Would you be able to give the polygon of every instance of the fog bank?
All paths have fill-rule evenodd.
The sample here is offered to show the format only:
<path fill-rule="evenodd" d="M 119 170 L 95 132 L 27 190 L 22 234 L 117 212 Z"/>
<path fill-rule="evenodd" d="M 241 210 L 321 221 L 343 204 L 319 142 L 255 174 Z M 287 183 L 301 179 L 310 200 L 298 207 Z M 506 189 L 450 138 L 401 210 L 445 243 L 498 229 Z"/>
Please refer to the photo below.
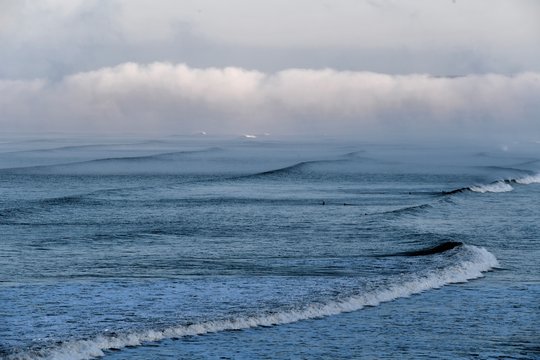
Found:
<path fill-rule="evenodd" d="M 502 137 L 538 140 L 534 136 L 540 137 L 540 73 L 530 72 L 509 76 L 496 74 L 472 75 L 457 77 L 435 77 L 424 74 L 395 75 L 367 72 L 340 71 L 329 69 L 289 69 L 273 73 L 267 73 L 235 67 L 217 68 L 193 68 L 183 64 L 157 62 L 149 64 L 126 63 L 93 71 L 75 73 L 56 81 L 47 79 L 25 80 L 0 80 L 0 126 L 7 132 L 35 131 L 161 133 L 191 133 L 201 131 L 212 134 L 257 133 L 354 136 L 365 138 L 466 137 Z"/>

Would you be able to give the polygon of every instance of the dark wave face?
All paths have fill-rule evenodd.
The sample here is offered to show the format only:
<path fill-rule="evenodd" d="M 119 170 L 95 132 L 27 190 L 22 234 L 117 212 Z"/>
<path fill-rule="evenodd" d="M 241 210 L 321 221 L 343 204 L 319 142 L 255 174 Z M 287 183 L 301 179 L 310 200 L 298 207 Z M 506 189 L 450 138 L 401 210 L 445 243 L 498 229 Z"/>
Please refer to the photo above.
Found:
<path fill-rule="evenodd" d="M 235 138 L 177 137 L 158 139 L 103 139 L 82 138 L 14 139 L 0 142 L 0 358 L 5 359 L 64 359 L 243 358 L 484 358 L 535 357 L 537 300 L 540 295 L 538 268 L 540 192 L 537 143 L 530 143 L 505 152 L 496 147 L 441 149 L 427 146 L 377 145 L 319 139 Z"/>
<path fill-rule="evenodd" d="M 433 247 L 418 250 L 408 251 L 396 254 L 396 255 L 401 256 L 422 256 L 438 254 L 451 250 L 459 246 L 461 246 L 464 244 L 462 242 L 452 241 L 448 241 Z"/>

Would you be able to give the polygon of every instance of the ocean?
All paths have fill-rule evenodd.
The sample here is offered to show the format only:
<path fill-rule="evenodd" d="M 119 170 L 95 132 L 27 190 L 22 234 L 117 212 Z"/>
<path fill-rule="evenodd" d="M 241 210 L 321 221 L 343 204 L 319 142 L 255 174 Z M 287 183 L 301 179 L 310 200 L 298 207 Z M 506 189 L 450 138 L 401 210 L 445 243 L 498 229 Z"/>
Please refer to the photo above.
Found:
<path fill-rule="evenodd" d="M 157 138 L 117 137 L 3 135 L 0 139 L 0 358 L 8 359 L 322 359 L 540 359 L 540 143 L 480 144 L 382 144 L 330 138 L 171 136 Z"/>

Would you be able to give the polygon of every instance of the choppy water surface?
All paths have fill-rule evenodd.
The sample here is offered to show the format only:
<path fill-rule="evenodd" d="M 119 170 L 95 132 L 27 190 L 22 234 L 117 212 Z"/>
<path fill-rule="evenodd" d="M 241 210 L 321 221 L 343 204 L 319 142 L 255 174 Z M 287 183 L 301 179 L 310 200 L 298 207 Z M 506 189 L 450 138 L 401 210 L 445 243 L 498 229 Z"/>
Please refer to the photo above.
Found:
<path fill-rule="evenodd" d="M 0 152 L 0 356 L 7 359 L 39 359 L 260 358 L 508 358 L 529 359 L 540 358 L 540 239 L 540 144 L 516 144 L 503 151 L 496 146 L 444 148 L 440 146 L 377 145 L 329 140 L 280 140 L 269 137 L 249 138 L 172 137 L 154 140 L 142 139 L 40 138 L 1 138 Z"/>

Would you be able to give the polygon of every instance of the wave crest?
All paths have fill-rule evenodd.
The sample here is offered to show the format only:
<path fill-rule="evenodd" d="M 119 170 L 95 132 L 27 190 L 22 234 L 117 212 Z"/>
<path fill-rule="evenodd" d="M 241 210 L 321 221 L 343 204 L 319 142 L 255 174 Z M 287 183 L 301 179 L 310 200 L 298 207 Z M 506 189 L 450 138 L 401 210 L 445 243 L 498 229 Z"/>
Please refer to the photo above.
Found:
<path fill-rule="evenodd" d="M 513 187 L 509 184 L 503 181 L 497 181 L 497 182 L 485 185 L 477 185 L 469 187 L 469 190 L 474 191 L 472 192 L 484 193 L 488 192 L 495 193 L 509 192 L 513 190 Z"/>
<path fill-rule="evenodd" d="M 479 193 L 485 193 L 489 192 L 494 193 L 499 193 L 512 191 L 514 190 L 511 184 L 527 185 L 540 183 L 540 173 L 536 173 L 538 174 L 529 175 L 519 178 L 515 178 L 500 180 L 487 184 L 475 185 L 473 186 L 460 188 L 449 191 L 443 191 L 442 194 L 445 195 L 452 195 L 464 192 L 471 191 Z"/>
<path fill-rule="evenodd" d="M 25 353 L 12 355 L 8 359 L 67 359 L 78 360 L 89 359 L 104 356 L 106 350 L 116 350 L 130 346 L 138 346 L 144 343 L 193 335 L 200 335 L 208 333 L 231 330 L 238 330 L 263 326 L 270 326 L 335 315 L 346 312 L 356 311 L 368 306 L 375 306 L 398 298 L 411 296 L 432 289 L 439 288 L 448 284 L 460 283 L 483 276 L 483 272 L 499 266 L 498 262 L 495 256 L 483 248 L 464 244 L 457 255 L 459 260 L 455 264 L 425 273 L 416 275 L 387 287 L 323 303 L 311 304 L 299 308 L 260 314 L 252 316 L 243 316 L 172 327 L 162 330 L 149 330 L 125 334 L 101 335 L 91 339 L 83 340 L 66 341 L 53 348 L 29 351 Z"/>
<path fill-rule="evenodd" d="M 526 176 L 522 178 L 516 179 L 515 182 L 519 184 L 526 185 L 538 183 L 540 183 L 540 174 L 534 174 L 536 175 L 532 175 Z"/>

